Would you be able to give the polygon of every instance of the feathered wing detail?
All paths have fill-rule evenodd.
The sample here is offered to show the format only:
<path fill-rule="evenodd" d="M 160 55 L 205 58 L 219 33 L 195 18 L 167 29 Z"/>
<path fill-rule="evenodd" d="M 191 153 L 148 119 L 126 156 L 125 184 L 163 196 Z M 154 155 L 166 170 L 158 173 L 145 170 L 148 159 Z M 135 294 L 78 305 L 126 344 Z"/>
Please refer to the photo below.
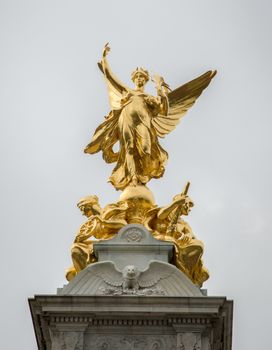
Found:
<path fill-rule="evenodd" d="M 159 137 L 163 137 L 175 129 L 180 120 L 186 113 L 189 108 L 195 103 L 196 99 L 200 96 L 202 92 L 210 83 L 212 79 L 215 75 L 217 71 L 207 71 L 207 72 L 195 79 L 187 83 L 172 91 L 168 95 L 168 101 L 169 105 L 168 112 L 167 116 L 161 115 L 156 116 L 152 119 L 152 123 Z"/>
<path fill-rule="evenodd" d="M 171 269 L 169 272 L 168 264 L 165 264 L 165 265 L 160 262 L 154 261 L 152 261 L 147 269 L 140 274 L 138 281 L 140 287 L 143 288 L 149 288 L 155 285 L 161 280 L 165 279 L 169 277 L 174 273 Z"/>
<path fill-rule="evenodd" d="M 112 109 L 113 110 L 120 109 L 121 107 L 121 100 L 122 98 L 130 89 L 127 87 L 121 82 L 116 77 L 112 72 L 110 68 L 106 59 L 107 58 L 103 58 L 101 62 L 97 63 L 99 68 L 103 74 L 107 85 L 109 96 L 110 105 Z"/>
<path fill-rule="evenodd" d="M 120 271 L 116 270 L 115 265 L 111 262 L 101 262 L 103 263 L 93 265 L 92 274 L 98 276 L 96 277 L 100 278 L 107 284 L 114 287 L 121 287 L 123 282 L 123 279 L 122 274 Z"/>

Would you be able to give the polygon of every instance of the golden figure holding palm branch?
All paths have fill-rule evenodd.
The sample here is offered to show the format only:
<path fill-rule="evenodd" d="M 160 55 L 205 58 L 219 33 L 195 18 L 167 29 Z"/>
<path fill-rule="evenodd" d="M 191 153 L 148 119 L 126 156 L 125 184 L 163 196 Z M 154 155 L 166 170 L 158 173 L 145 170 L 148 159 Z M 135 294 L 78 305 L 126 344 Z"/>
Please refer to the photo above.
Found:
<path fill-rule="evenodd" d="M 128 88 L 118 80 L 111 71 L 106 57 L 110 49 L 107 43 L 104 49 L 102 59 L 99 66 L 104 75 L 108 87 L 111 110 L 105 121 L 97 128 L 91 142 L 86 147 L 84 151 L 91 154 L 102 151 L 104 160 L 108 163 L 117 163 L 109 179 L 115 188 L 123 190 L 129 185 L 137 186 L 146 184 L 152 178 L 159 178 L 163 175 L 168 155 L 159 142 L 158 137 L 163 137 L 172 131 L 210 82 L 217 71 L 210 71 L 172 91 L 161 76 L 153 76 L 158 96 L 152 96 L 144 92 L 144 88 L 150 77 L 148 71 L 142 68 L 138 68 L 132 73 L 131 78 L 135 85 L 135 89 Z M 115 153 L 112 148 L 119 140 L 119 150 Z"/>

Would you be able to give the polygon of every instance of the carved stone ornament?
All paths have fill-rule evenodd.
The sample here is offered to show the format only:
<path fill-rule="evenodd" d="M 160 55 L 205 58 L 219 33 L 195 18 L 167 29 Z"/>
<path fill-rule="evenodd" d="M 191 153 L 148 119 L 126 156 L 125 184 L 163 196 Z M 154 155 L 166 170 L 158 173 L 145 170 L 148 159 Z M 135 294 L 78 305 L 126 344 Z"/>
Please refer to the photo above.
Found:
<path fill-rule="evenodd" d="M 116 287 L 100 287 L 99 292 L 99 294 L 104 295 L 135 295 L 139 296 L 152 295 L 162 295 L 160 296 L 166 295 L 165 291 L 158 287 L 156 288 L 145 288 L 136 290 L 132 289 L 128 289 L 124 290 L 120 288 Z"/>
<path fill-rule="evenodd" d="M 127 265 L 121 270 L 117 269 L 114 263 L 107 261 L 92 264 L 78 274 L 69 284 L 58 290 L 58 295 L 123 295 L 170 296 L 202 296 L 200 289 L 194 285 L 186 276 L 173 265 L 155 260 L 151 260 L 148 266 L 145 270 L 141 270 L 134 265 Z"/>
<path fill-rule="evenodd" d="M 79 332 L 53 332 L 54 336 L 52 337 L 53 339 L 52 346 L 52 350 L 71 350 L 81 350 L 83 346 L 83 333 Z"/>
<path fill-rule="evenodd" d="M 119 335 L 111 336 L 107 336 L 102 339 L 101 340 L 101 336 L 94 337 L 93 344 L 90 349 L 93 350 L 136 350 L 176 350 L 174 346 L 168 340 L 150 335 L 146 335 L 142 336 L 137 335 L 121 336 Z"/>
<path fill-rule="evenodd" d="M 201 350 L 201 338 L 200 334 L 196 333 L 192 333 L 188 332 L 189 333 L 182 333 L 177 335 L 177 349 L 180 350 Z"/>
<path fill-rule="evenodd" d="M 125 232 L 124 237 L 125 238 L 127 242 L 140 242 L 142 239 L 143 235 L 141 231 L 137 228 L 131 228 Z"/>
<path fill-rule="evenodd" d="M 100 294 L 107 295 L 166 295 L 163 289 L 156 287 L 156 283 L 157 284 L 161 278 L 167 278 L 171 273 L 167 272 L 162 275 L 159 275 L 157 266 L 153 264 L 147 271 L 141 272 L 133 265 L 127 265 L 123 270 L 121 275 L 116 269 L 114 274 L 113 271 L 111 277 L 101 275 L 107 287 L 100 287 L 99 290 Z"/>

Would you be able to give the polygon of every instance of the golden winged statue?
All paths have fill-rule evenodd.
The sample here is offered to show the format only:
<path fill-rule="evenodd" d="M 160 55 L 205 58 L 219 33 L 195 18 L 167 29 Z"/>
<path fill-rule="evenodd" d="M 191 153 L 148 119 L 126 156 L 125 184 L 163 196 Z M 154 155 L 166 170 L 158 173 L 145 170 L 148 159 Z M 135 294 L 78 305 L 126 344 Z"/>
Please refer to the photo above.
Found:
<path fill-rule="evenodd" d="M 127 87 L 116 78 L 109 67 L 106 57 L 110 49 L 107 43 L 104 49 L 102 59 L 99 65 L 108 87 L 111 110 L 105 121 L 97 128 L 91 141 L 83 151 L 91 154 L 102 151 L 104 160 L 108 163 L 117 163 L 109 179 L 116 189 L 122 190 L 129 185 L 143 185 L 153 178 L 158 178 L 163 175 L 168 155 L 159 142 L 158 137 L 163 137 L 173 130 L 187 111 L 195 102 L 202 92 L 209 84 L 217 71 L 209 71 L 172 91 L 161 76 L 155 76 L 152 80 L 156 83 L 157 96 L 152 96 L 144 92 L 144 88 L 150 77 L 148 71 L 139 67 L 131 73 L 131 78 L 135 85 L 134 89 Z M 114 152 L 113 147 L 119 140 L 119 150 Z"/>
<path fill-rule="evenodd" d="M 145 185 L 152 178 L 160 178 L 164 172 L 168 154 L 159 143 L 158 137 L 163 137 L 172 131 L 207 86 L 215 75 L 217 71 L 209 71 L 172 91 L 161 76 L 152 77 L 156 86 L 157 96 L 153 96 L 144 92 L 144 88 L 150 77 L 148 71 L 138 67 L 132 72 L 131 77 L 135 85 L 134 89 L 127 87 L 115 77 L 110 68 L 106 57 L 111 48 L 106 44 L 99 67 L 103 74 L 108 88 L 111 110 L 103 123 L 97 128 L 91 141 L 83 152 L 92 154 L 102 151 L 104 160 L 108 163 L 117 163 L 108 181 L 118 190 L 122 190 L 129 186 Z M 119 149 L 116 153 L 112 147 L 119 141 Z"/>
<path fill-rule="evenodd" d="M 71 256 L 73 264 L 66 272 L 66 278 L 70 281 L 87 266 L 97 261 L 94 244 L 114 237 L 122 227 L 131 224 L 138 224 L 144 226 L 156 239 L 171 242 L 174 248 L 172 263 L 186 275 L 195 285 L 200 286 L 208 279 L 209 274 L 202 261 L 204 246 L 196 237 L 190 226 L 183 218 L 188 215 L 194 204 L 188 194 L 190 184 L 188 181 L 183 191 L 174 197 L 168 206 L 158 206 L 152 192 L 145 184 L 151 179 L 162 177 L 169 154 L 161 146 L 158 138 L 163 137 L 172 131 L 207 86 L 215 75 L 217 71 L 208 71 L 199 77 L 183 85 L 172 91 L 162 77 L 157 75 L 150 78 L 148 71 L 140 67 L 131 73 L 131 78 L 135 85 L 133 90 L 120 82 L 111 71 L 107 61 L 107 56 L 110 49 L 106 43 L 101 60 L 98 64 L 104 76 L 108 89 L 111 108 L 110 112 L 103 123 L 97 128 L 91 141 L 85 148 L 85 152 L 91 154 L 102 151 L 104 160 L 108 163 L 117 163 L 109 179 L 117 190 L 122 190 L 119 200 L 115 203 L 108 204 L 102 208 L 96 195 L 90 195 L 80 200 L 78 206 L 82 213 L 87 217 L 87 221 L 83 223 L 77 233 L 71 248 Z M 157 96 L 153 96 L 144 92 L 145 85 L 150 79 L 154 82 L 157 92 Z M 120 148 L 116 151 L 112 148 L 118 143 Z"/>

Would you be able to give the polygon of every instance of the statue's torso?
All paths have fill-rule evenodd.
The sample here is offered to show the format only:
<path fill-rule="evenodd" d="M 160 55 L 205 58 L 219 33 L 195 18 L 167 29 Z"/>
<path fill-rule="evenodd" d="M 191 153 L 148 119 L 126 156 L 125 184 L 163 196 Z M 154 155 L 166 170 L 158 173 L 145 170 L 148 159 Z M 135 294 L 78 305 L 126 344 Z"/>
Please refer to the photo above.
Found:
<path fill-rule="evenodd" d="M 134 91 L 131 95 L 129 99 L 122 109 L 121 114 L 119 120 L 119 126 L 122 130 L 126 126 L 132 127 L 136 127 L 139 125 L 143 124 L 150 129 L 150 123 L 152 115 L 149 109 L 148 105 L 146 101 L 148 95 Z"/>

